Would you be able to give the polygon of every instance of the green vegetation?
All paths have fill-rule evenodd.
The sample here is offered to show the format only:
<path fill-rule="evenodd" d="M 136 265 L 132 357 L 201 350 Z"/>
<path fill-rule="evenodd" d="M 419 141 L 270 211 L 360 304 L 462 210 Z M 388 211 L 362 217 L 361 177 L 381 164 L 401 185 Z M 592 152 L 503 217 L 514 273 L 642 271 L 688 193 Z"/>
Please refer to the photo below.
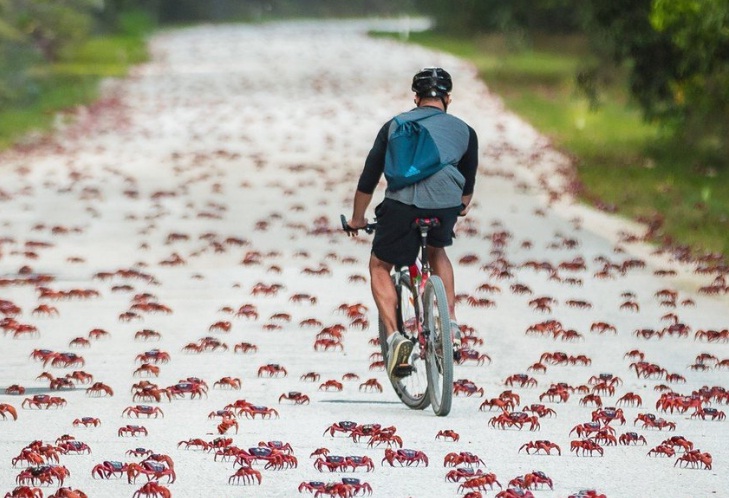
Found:
<path fill-rule="evenodd" d="M 662 223 L 653 240 L 671 245 L 688 245 L 697 253 L 716 252 L 729 256 L 729 166 L 726 159 L 686 143 L 675 135 L 665 133 L 658 125 L 644 122 L 640 108 L 632 105 L 625 84 L 626 75 L 615 71 L 612 81 L 599 96 L 601 104 L 597 109 L 592 108 L 588 99 L 578 92 L 575 76 L 585 60 L 586 43 L 577 36 L 562 36 L 534 38 L 532 46 L 517 46 L 502 36 L 494 35 L 461 38 L 427 32 L 412 34 L 410 41 L 449 52 L 472 61 L 491 90 L 502 97 L 507 105 L 553 139 L 555 144 L 575 158 L 581 189 L 580 194 L 585 201 L 605 206 L 614 206 L 625 216 Z"/>
<path fill-rule="evenodd" d="M 47 54 L 43 54 L 30 43 L 22 44 L 22 37 L 0 45 L 0 54 L 23 54 L 14 62 L 0 56 L 0 149 L 8 147 L 32 130 L 44 131 L 50 127 L 57 111 L 92 102 L 98 95 L 98 84 L 101 78 L 124 76 L 131 65 L 146 61 L 147 55 L 145 36 L 152 26 L 149 16 L 140 12 L 128 12 L 118 16 L 118 27 L 113 33 L 86 37 L 59 44 L 57 48 Z"/>

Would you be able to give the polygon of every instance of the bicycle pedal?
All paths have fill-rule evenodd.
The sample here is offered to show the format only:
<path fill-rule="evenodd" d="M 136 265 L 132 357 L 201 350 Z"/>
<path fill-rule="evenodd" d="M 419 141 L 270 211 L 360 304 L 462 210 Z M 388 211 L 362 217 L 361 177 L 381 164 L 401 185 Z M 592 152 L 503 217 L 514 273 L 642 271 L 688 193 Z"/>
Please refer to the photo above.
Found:
<path fill-rule="evenodd" d="M 414 370 L 412 365 L 406 364 L 408 365 L 399 365 L 394 368 L 393 372 L 393 376 L 399 378 L 404 378 L 410 376 Z"/>

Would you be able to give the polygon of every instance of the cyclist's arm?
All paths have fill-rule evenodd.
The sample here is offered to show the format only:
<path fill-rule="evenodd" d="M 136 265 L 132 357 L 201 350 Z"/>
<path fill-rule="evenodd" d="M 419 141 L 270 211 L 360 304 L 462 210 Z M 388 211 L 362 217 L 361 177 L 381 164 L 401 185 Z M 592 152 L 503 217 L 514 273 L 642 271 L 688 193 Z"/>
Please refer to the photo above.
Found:
<path fill-rule="evenodd" d="M 364 192 L 357 190 L 354 197 L 352 218 L 346 223 L 352 228 L 358 229 L 367 226 L 367 220 L 365 217 L 366 210 L 370 203 L 373 196 Z"/>
<path fill-rule="evenodd" d="M 383 126 L 378 133 L 373 145 L 366 158 L 364 167 L 357 186 L 357 190 L 366 194 L 372 194 L 376 188 L 384 171 L 384 167 L 388 133 L 390 124 L 388 120 Z"/>
<path fill-rule="evenodd" d="M 457 166 L 458 170 L 464 176 L 465 180 L 462 197 L 462 202 L 467 210 L 473 195 L 478 164 L 478 138 L 474 129 L 469 126 L 469 140 L 467 149 Z"/>
<path fill-rule="evenodd" d="M 375 190 L 380 180 L 384 170 L 385 155 L 387 146 L 387 140 L 390 121 L 383 125 L 378 133 L 371 149 L 367 156 L 363 170 L 359 179 L 354 198 L 352 218 L 348 222 L 349 226 L 353 228 L 361 228 L 367 225 L 365 213 L 372 199 L 374 190 Z"/>

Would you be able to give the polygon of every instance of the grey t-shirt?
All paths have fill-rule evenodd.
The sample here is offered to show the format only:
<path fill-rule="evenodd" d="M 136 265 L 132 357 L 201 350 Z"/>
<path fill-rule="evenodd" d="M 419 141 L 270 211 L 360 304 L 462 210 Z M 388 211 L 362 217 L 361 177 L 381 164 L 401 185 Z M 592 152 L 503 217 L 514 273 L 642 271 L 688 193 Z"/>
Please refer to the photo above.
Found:
<path fill-rule="evenodd" d="M 428 209 L 436 209 L 460 206 L 465 182 L 465 178 L 458 170 L 456 166 L 466 152 L 469 142 L 469 129 L 465 122 L 456 117 L 441 111 L 419 121 L 422 126 L 428 129 L 440 153 L 442 163 L 447 165 L 443 169 L 413 185 L 405 187 L 396 191 L 386 190 L 385 197 L 410 205 Z M 408 119 L 415 118 L 418 114 L 433 113 L 433 108 L 418 107 L 400 115 Z M 395 126 L 394 119 L 390 126 L 390 134 Z"/>

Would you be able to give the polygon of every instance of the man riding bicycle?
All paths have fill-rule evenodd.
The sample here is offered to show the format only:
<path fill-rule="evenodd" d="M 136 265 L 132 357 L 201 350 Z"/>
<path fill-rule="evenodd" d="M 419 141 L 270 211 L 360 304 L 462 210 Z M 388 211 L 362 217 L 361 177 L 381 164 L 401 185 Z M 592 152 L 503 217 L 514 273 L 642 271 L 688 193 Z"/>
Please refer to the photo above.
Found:
<path fill-rule="evenodd" d="M 398 123 L 404 120 L 415 120 L 430 133 L 440 159 L 441 167 L 437 172 L 410 185 L 397 189 L 388 184 L 384 199 L 374 210 L 377 221 L 369 266 L 372 292 L 381 319 L 386 329 L 388 346 L 387 373 L 392 379 L 397 367 L 407 364 L 414 344 L 397 329 L 397 294 L 390 276 L 391 268 L 411 265 L 415 261 L 420 247 L 419 232 L 411 227 L 416 218 L 437 217 L 441 225 L 428 231 L 427 254 L 434 273 L 442 279 L 446 292 L 452 330 L 457 334 L 454 338 L 454 350 L 460 346 L 460 338 L 455 313 L 455 289 L 453 268 L 444 248 L 452 244 L 453 232 L 457 217 L 468 212 L 473 193 L 478 162 L 478 141 L 476 132 L 462 120 L 446 113 L 451 100 L 452 81 L 448 71 L 434 67 L 421 70 L 413 76 L 412 87 L 416 107 L 393 118 L 382 126 L 367 157 L 354 196 L 352 218 L 347 222 L 351 229 L 362 229 L 368 224 L 364 215 L 385 168 L 388 144 Z"/>

